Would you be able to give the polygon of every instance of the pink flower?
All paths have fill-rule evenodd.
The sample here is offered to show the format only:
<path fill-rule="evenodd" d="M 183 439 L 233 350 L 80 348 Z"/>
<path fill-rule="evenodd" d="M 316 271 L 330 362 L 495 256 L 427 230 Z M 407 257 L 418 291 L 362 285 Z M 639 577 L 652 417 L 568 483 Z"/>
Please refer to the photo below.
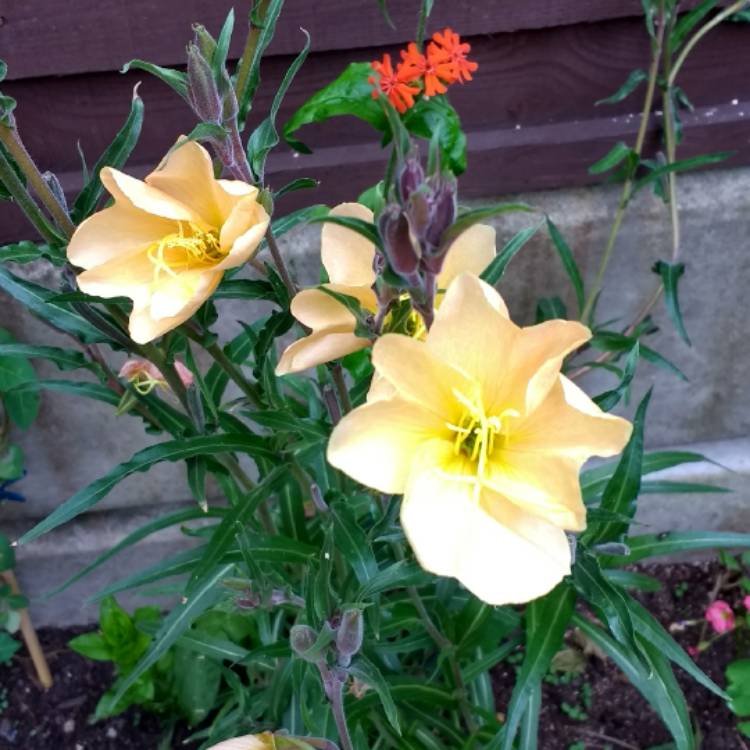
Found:
<path fill-rule="evenodd" d="M 695 646 L 688 646 L 686 650 L 689 655 L 694 659 L 698 657 L 700 653 L 699 649 Z"/>
<path fill-rule="evenodd" d="M 745 608 L 749 611 L 750 611 L 750 595 L 748 595 L 743 598 L 743 604 Z"/>
<path fill-rule="evenodd" d="M 129 359 L 124 363 L 119 372 L 119 376 L 133 384 L 137 391 L 145 395 L 158 386 L 164 388 L 168 387 L 160 370 L 150 361 L 142 359 Z M 193 383 L 193 376 L 190 370 L 180 361 L 174 361 L 174 367 L 184 386 L 189 388 Z"/>
<path fill-rule="evenodd" d="M 735 616 L 730 606 L 726 601 L 720 600 L 715 600 L 707 609 L 705 613 L 705 618 L 711 625 L 716 633 L 722 634 L 733 630 L 735 626 Z"/>

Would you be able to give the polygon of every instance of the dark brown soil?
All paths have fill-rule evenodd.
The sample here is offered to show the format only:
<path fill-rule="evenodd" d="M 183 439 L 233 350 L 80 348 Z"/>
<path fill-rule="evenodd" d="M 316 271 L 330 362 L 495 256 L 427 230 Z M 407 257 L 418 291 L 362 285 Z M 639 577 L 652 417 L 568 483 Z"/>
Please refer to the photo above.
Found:
<path fill-rule="evenodd" d="M 112 682 L 110 665 L 89 661 L 66 649 L 67 641 L 81 630 L 42 629 L 39 634 L 57 682 L 46 694 L 35 681 L 30 662 L 21 650 L 9 665 L 0 666 L 0 750 L 158 750 L 165 730 L 157 717 L 131 709 L 124 715 L 92 725 L 89 719 L 103 690 Z M 612 663 L 589 654 L 583 673 L 568 681 L 545 682 L 539 745 L 540 750 L 579 750 L 646 750 L 670 741 L 669 735 L 648 705 Z M 701 620 L 720 569 L 714 564 L 660 566 L 650 571 L 665 584 L 661 592 L 639 596 L 648 608 L 666 627 L 683 620 Z M 750 750 L 750 740 L 745 745 L 736 731 L 734 718 L 721 700 L 678 671 L 678 675 L 702 738 L 702 750 Z M 724 668 L 737 654 L 737 638 L 724 637 L 699 657 L 699 665 L 719 684 L 724 686 Z M 495 671 L 495 689 L 500 712 L 508 704 L 515 673 L 513 664 L 504 663 Z M 685 646 L 695 646 L 702 632 L 699 624 L 674 635 Z M 740 611 L 739 588 L 721 594 Z M 183 747 L 184 732 L 162 747 Z M 744 644 L 742 656 L 748 655 Z"/>
<path fill-rule="evenodd" d="M 644 750 L 670 744 L 671 738 L 658 717 L 612 662 L 589 654 L 583 673 L 566 684 L 544 684 L 539 743 L 540 750 L 568 750 L 572 747 L 588 750 Z M 666 565 L 640 570 L 652 574 L 665 584 L 660 592 L 637 596 L 666 628 L 676 622 L 702 619 L 720 569 L 715 563 Z M 750 741 L 742 738 L 735 729 L 735 718 L 722 700 L 676 669 L 676 676 L 685 693 L 694 724 L 698 727 L 702 750 L 749 750 Z M 698 665 L 720 686 L 725 686 L 724 670 L 727 664 L 739 655 L 748 656 L 747 650 L 738 655 L 736 638 L 731 635 L 721 638 L 698 658 Z M 504 662 L 495 674 L 495 689 L 500 712 L 507 705 L 513 685 L 514 667 Z M 700 638 L 702 628 L 700 624 L 672 634 L 684 647 L 695 646 Z M 738 611 L 742 611 L 740 590 L 736 588 L 720 595 Z M 574 636 L 568 639 L 577 648 Z M 588 708 L 584 698 L 590 695 Z"/>
<path fill-rule="evenodd" d="M 89 721 L 102 692 L 113 682 L 111 664 L 90 661 L 69 650 L 66 644 L 72 637 L 90 629 L 62 629 L 44 628 L 39 631 L 39 636 L 55 680 L 53 687 L 47 692 L 43 691 L 36 680 L 30 660 L 21 649 L 9 665 L 0 666 L 0 708 L 7 704 L 0 712 L 0 750 L 156 750 L 166 731 L 157 717 L 132 709 L 120 716 L 94 724 Z M 180 746 L 177 739 L 169 748 Z"/>

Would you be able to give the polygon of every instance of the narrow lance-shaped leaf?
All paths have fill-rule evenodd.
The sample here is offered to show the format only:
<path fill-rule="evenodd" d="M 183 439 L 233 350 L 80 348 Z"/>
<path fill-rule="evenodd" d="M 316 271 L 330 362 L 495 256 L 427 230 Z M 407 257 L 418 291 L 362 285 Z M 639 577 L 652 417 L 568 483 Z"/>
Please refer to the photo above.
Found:
<path fill-rule="evenodd" d="M 171 441 L 152 446 L 138 452 L 128 461 L 119 465 L 105 475 L 74 495 L 57 508 L 46 518 L 21 537 L 19 544 L 25 544 L 74 518 L 92 507 L 107 495 L 120 481 L 134 473 L 144 471 L 159 462 L 181 460 L 200 455 L 212 455 L 229 452 L 246 453 L 256 457 L 272 459 L 276 456 L 264 439 L 253 435 L 218 434 L 217 435 L 194 437 Z"/>
<path fill-rule="evenodd" d="M 660 179 L 665 175 L 672 173 L 688 171 L 722 162 L 734 155 L 735 152 L 725 151 L 711 154 L 702 155 L 673 162 L 656 167 L 650 171 L 647 175 L 636 182 L 631 193 L 631 197 L 643 188 Z"/>
<path fill-rule="evenodd" d="M 661 261 L 657 261 L 652 270 L 660 276 L 664 287 L 665 299 L 667 311 L 672 322 L 680 336 L 687 345 L 691 347 L 691 342 L 687 333 L 684 323 L 679 303 L 678 294 L 678 283 L 685 270 L 684 264 L 680 263 L 671 264 Z"/>
<path fill-rule="evenodd" d="M 588 172 L 593 175 L 603 174 L 613 169 L 619 165 L 625 160 L 628 159 L 630 169 L 637 165 L 638 161 L 638 156 L 628 145 L 623 142 L 617 142 L 607 154 L 588 168 Z"/>
<path fill-rule="evenodd" d="M 130 112 L 124 124 L 111 143 L 99 158 L 92 170 L 90 178 L 75 200 L 71 212 L 71 217 L 75 223 L 79 223 L 89 216 L 94 210 L 103 192 L 103 187 L 100 177 L 101 170 L 106 166 L 118 169 L 122 169 L 137 143 L 141 132 L 144 115 L 144 107 L 143 100 L 137 95 L 137 85 L 134 89 Z"/>
<path fill-rule="evenodd" d="M 584 283 L 572 252 L 565 239 L 557 227 L 548 216 L 547 219 L 547 226 L 549 234 L 561 260 L 564 268 L 572 284 L 574 289 L 579 310 L 582 311 L 585 303 Z"/>
<path fill-rule="evenodd" d="M 465 231 L 475 224 L 502 214 L 512 212 L 523 212 L 532 213 L 536 211 L 533 207 L 523 203 L 500 203 L 494 205 L 468 210 L 459 215 L 456 220 L 443 234 L 441 238 L 441 245 L 446 247 Z"/>
<path fill-rule="evenodd" d="M 305 36 L 305 44 L 286 72 L 276 92 L 268 115 L 253 132 L 248 140 L 247 147 L 247 153 L 254 176 L 259 183 L 264 182 L 265 164 L 268 154 L 279 142 L 279 137 L 276 127 L 276 117 L 285 95 L 295 76 L 306 59 L 310 46 L 310 36 L 304 29 L 302 31 Z"/>
<path fill-rule="evenodd" d="M 622 101 L 635 91 L 641 83 L 648 79 L 647 73 L 644 70 L 636 69 L 631 72 L 626 80 L 620 88 L 615 93 L 610 96 L 597 101 L 596 106 L 603 104 L 612 104 Z"/>
<path fill-rule="evenodd" d="M 150 73 L 160 79 L 187 101 L 188 99 L 187 77 L 185 73 L 173 69 L 165 68 L 161 66 L 138 59 L 134 59 L 125 64 L 120 72 L 125 74 L 132 69 L 138 69 Z"/>
<path fill-rule="evenodd" d="M 741 548 L 750 549 L 750 534 L 718 531 L 707 531 L 703 532 L 668 532 L 628 537 L 626 543 L 630 554 L 607 556 L 606 561 L 602 558 L 602 564 L 613 565 L 627 565 L 649 558 L 701 550 L 707 550 Z"/>
<path fill-rule="evenodd" d="M 626 516 L 632 519 L 635 514 L 637 497 L 640 491 L 643 455 L 645 418 L 651 395 L 650 390 L 640 403 L 633 421 L 633 432 L 614 473 L 603 492 L 601 509 Z M 627 524 L 620 522 L 611 522 L 592 526 L 583 536 L 583 541 L 589 546 L 604 542 L 617 540 L 628 532 Z"/>
<path fill-rule="evenodd" d="M 612 410 L 628 392 L 636 372 L 637 364 L 640 357 L 640 345 L 637 341 L 626 360 L 621 381 L 615 389 L 607 391 L 593 398 L 594 402 L 604 411 L 608 412 Z"/>
<path fill-rule="evenodd" d="M 487 267 L 481 274 L 481 279 L 492 286 L 496 285 L 502 277 L 509 263 L 515 256 L 538 231 L 541 227 L 541 223 L 535 226 L 521 230 L 510 239 Z"/>
<path fill-rule="evenodd" d="M 372 687 L 376 692 L 382 704 L 387 719 L 396 732 L 400 735 L 401 731 L 397 710 L 391 693 L 391 689 L 378 668 L 361 653 L 349 668 L 349 672 L 364 683 Z"/>

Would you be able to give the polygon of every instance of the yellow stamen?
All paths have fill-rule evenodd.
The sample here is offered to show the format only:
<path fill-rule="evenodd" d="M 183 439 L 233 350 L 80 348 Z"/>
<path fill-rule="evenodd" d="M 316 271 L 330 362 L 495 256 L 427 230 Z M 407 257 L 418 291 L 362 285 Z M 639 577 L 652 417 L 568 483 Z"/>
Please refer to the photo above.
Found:
<path fill-rule="evenodd" d="M 192 222 L 178 222 L 178 232 L 170 234 L 151 244 L 147 249 L 147 256 L 154 266 L 154 280 L 157 281 L 162 271 L 175 278 L 181 273 L 198 268 L 212 265 L 222 260 L 225 255 L 221 248 L 218 235 L 215 231 L 205 231 Z"/>

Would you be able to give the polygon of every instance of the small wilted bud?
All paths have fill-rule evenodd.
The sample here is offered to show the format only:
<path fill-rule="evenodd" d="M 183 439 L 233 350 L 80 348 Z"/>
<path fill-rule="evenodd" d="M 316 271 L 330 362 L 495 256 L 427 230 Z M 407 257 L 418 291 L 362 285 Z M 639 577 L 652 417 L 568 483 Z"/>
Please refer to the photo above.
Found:
<path fill-rule="evenodd" d="M 404 278 L 409 279 L 417 272 L 420 259 L 419 254 L 412 241 L 411 236 L 409 222 L 401 208 L 395 205 L 387 206 L 379 218 L 379 230 L 384 242 L 385 254 L 392 269 Z"/>
<path fill-rule="evenodd" d="M 64 191 L 58 179 L 55 174 L 49 171 L 45 171 L 42 175 L 42 177 L 61 206 L 67 211 L 68 210 L 67 203 Z"/>
<path fill-rule="evenodd" d="M 318 639 L 318 635 L 312 627 L 302 624 L 297 624 L 292 627 L 290 634 L 290 645 L 295 654 L 306 661 L 317 664 L 321 657 L 318 649 L 312 650 Z"/>
<path fill-rule="evenodd" d="M 405 162 L 399 174 L 398 181 L 399 194 L 402 204 L 406 204 L 412 194 L 423 184 L 425 176 L 424 170 L 418 158 L 414 157 L 409 157 Z"/>
<path fill-rule="evenodd" d="M 198 46 L 203 57 L 210 64 L 212 61 L 217 48 L 216 41 L 203 25 L 197 23 L 192 26 L 193 31 L 195 35 L 194 39 L 194 43 Z"/>
<path fill-rule="evenodd" d="M 362 645 L 364 633 L 364 625 L 362 611 L 358 609 L 348 609 L 343 614 L 336 635 L 336 646 L 339 656 L 339 664 L 347 668 L 351 662 L 352 657 L 360 651 Z"/>
<path fill-rule="evenodd" d="M 192 42 L 188 44 L 187 57 L 188 97 L 193 109 L 200 119 L 206 122 L 222 123 L 223 113 L 223 103 L 216 84 L 211 67 L 197 43 Z"/>

